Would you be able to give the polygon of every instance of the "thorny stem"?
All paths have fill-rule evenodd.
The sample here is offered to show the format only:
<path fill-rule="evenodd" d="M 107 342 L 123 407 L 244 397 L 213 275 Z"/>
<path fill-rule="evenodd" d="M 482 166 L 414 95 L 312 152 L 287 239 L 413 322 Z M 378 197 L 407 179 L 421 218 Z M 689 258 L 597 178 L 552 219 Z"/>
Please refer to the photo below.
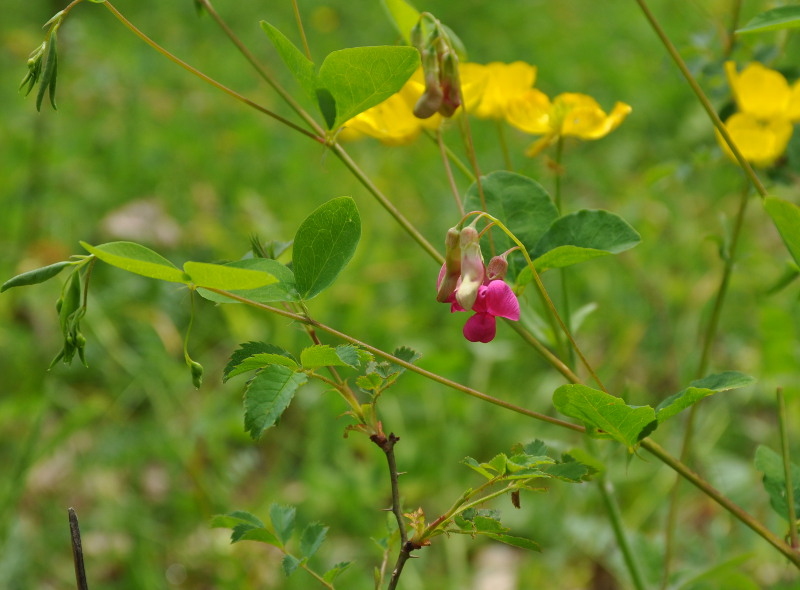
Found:
<path fill-rule="evenodd" d="M 399 489 L 399 473 L 397 469 L 396 459 L 394 451 L 394 447 L 400 439 L 394 433 L 390 433 L 388 437 L 382 433 L 370 435 L 370 440 L 376 444 L 384 453 L 386 457 L 390 475 L 392 499 L 392 506 L 391 510 L 396 519 L 400 536 L 400 542 L 401 548 L 405 546 L 408 540 L 407 533 L 401 505 Z"/>
<path fill-rule="evenodd" d="M 416 548 L 407 541 L 402 547 L 392 573 L 388 587 L 388 590 L 396 590 L 402 571 L 408 559 L 411 558 L 411 552 Z"/>
<path fill-rule="evenodd" d="M 783 461 L 786 492 L 786 500 L 788 509 L 789 535 L 791 547 L 796 550 L 800 547 L 800 543 L 798 539 L 798 528 L 797 517 L 795 509 L 794 486 L 792 480 L 792 474 L 786 418 L 786 410 L 785 401 L 782 388 L 778 388 L 776 393 L 781 444 L 781 452 Z"/>
<path fill-rule="evenodd" d="M 442 135 L 441 128 L 437 128 L 436 133 L 436 138 L 449 184 L 457 206 L 460 216 L 463 217 L 465 213 L 464 207 L 460 196 L 458 188 L 455 182 L 444 142 Z"/>
<path fill-rule="evenodd" d="M 713 304 L 710 317 L 704 333 L 701 356 L 695 376 L 698 379 L 704 377 L 708 369 L 711 349 L 717 335 L 720 317 L 735 262 L 744 219 L 749 199 L 749 184 L 745 184 L 742 191 L 731 237 L 730 244 L 723 250 L 724 262 L 723 271 Z M 677 478 L 673 486 L 670 497 L 665 534 L 665 550 L 662 588 L 667 588 L 671 562 L 674 551 L 678 506 L 680 495 L 681 479 Z M 689 411 L 686 421 L 680 455 L 681 462 L 687 462 L 692 448 L 698 404 L 693 404 Z"/>
<path fill-rule="evenodd" d="M 708 98 L 693 76 L 679 53 L 647 5 L 646 0 L 635 0 L 640 7 L 645 17 L 697 97 L 715 127 L 731 150 L 737 161 L 760 196 L 766 199 L 767 191 L 752 167 L 742 154 L 725 127 Z"/>
<path fill-rule="evenodd" d="M 269 116 L 300 133 L 324 145 L 325 139 L 308 131 L 257 103 L 247 98 L 208 76 L 180 59 L 158 44 L 129 22 L 110 2 L 106 1 L 102 4 L 124 25 L 144 42 L 165 57 L 182 68 L 237 100 L 264 114 Z"/>

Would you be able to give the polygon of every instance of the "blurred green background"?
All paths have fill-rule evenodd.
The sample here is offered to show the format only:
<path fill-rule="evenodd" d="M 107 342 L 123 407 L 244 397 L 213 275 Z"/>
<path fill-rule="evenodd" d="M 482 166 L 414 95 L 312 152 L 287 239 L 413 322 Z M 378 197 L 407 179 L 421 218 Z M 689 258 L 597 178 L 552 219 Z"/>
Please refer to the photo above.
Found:
<path fill-rule="evenodd" d="M 90 588 L 311 588 L 314 582 L 302 571 L 284 580 L 279 555 L 256 543 L 229 544 L 229 532 L 208 527 L 211 515 L 240 508 L 265 517 L 272 501 L 297 505 L 300 522 L 322 521 L 331 527 L 328 540 L 311 564 L 321 571 L 344 559 L 356 562 L 341 579 L 341 588 L 369 589 L 386 527 L 389 484 L 381 451 L 359 436 L 344 437 L 343 403 L 314 385 L 302 389 L 279 425 L 254 444 L 242 430 L 242 378 L 221 385 L 221 370 L 239 341 L 264 340 L 297 352 L 307 344 L 305 332 L 287 321 L 234 306 L 200 303 L 189 350 L 207 368 L 204 386 L 195 391 L 180 353 L 189 313 L 188 291 L 96 265 L 84 327 L 89 365 L 46 369 L 61 344 L 54 306 L 61 280 L 0 295 L 0 588 L 74 588 L 65 508 L 74 506 L 81 520 Z M 423 353 L 419 365 L 539 412 L 552 413 L 550 395 L 563 379 L 504 326 L 490 345 L 470 345 L 460 336 L 465 315 L 449 313 L 432 295 L 437 268 L 334 158 L 306 139 L 204 85 L 141 43 L 101 6 L 87 3 L 76 8 L 60 31 L 59 111 L 41 110 L 16 92 L 29 52 L 41 42 L 43 25 L 64 3 L 36 0 L 9 0 L 0 19 L 0 279 L 80 253 L 79 243 L 133 238 L 174 260 L 230 260 L 246 253 L 252 233 L 264 240 L 290 240 L 303 217 L 332 196 L 353 195 L 364 220 L 362 245 L 335 286 L 310 303 L 312 316 L 388 351 L 405 344 Z M 566 91 L 588 92 L 608 110 L 618 99 L 634 106 L 621 128 L 598 142 L 567 144 L 563 186 L 566 208 L 606 208 L 625 217 L 642 235 L 642 244 L 630 252 L 580 265 L 571 272 L 573 306 L 597 305 L 578 331 L 579 341 L 608 387 L 634 404 L 656 404 L 694 379 L 699 353 L 699 326 L 720 278 L 719 246 L 735 213 L 744 178 L 717 147 L 710 124 L 633 2 L 428 0 L 416 4 L 452 26 L 477 62 L 524 60 L 538 66 L 537 87 L 552 95 Z M 738 370 L 757 376 L 758 385 L 709 399 L 698 414 L 697 469 L 782 537 L 786 523 L 772 512 L 751 459 L 759 443 L 778 449 L 774 389 L 784 386 L 792 424 L 798 424 L 798 286 L 767 292 L 786 270 L 788 256 L 765 212 L 753 199 L 713 358 L 711 371 Z M 523 496 L 520 512 L 501 502 L 504 523 L 542 544 L 543 553 L 501 552 L 484 541 L 450 537 L 421 552 L 404 573 L 401 588 L 476 588 L 489 566 L 503 563 L 518 588 L 628 588 L 630 584 L 595 487 L 551 484 L 547 493 Z M 397 449 L 406 508 L 422 506 L 432 519 L 477 479 L 460 461 L 466 454 L 484 461 L 518 443 L 541 438 L 559 452 L 582 444 L 579 437 L 468 398 L 409 374 L 386 395 L 381 408 L 386 428 L 402 436 Z M 798 588 L 795 572 L 759 538 L 685 485 L 679 520 L 677 578 L 687 588 Z M 286 116 L 292 115 L 254 74 L 208 17 L 198 17 L 191 2 L 120 1 L 114 4 L 137 26 L 179 56 L 218 80 Z M 355 160 L 436 246 L 457 217 L 435 145 L 423 137 L 410 146 L 389 148 L 369 139 L 348 145 Z M 648 583 L 659 581 L 666 502 L 674 474 L 647 455 L 628 461 L 622 449 L 600 443 Z M 720 109 L 729 99 L 720 60 L 733 1 L 653 1 L 652 7 Z M 398 38 L 379 2 L 341 3 L 300 1 L 315 58 L 341 47 L 395 43 Z M 265 18 L 297 41 L 291 3 L 218 1 L 218 12 L 289 88 L 297 91 L 257 22 Z M 744 64 L 753 54 L 790 68 L 800 48 L 796 37 L 768 34 L 746 40 L 733 54 Z M 503 167 L 495 126 L 489 121 L 473 121 L 478 159 L 484 173 Z M 553 188 L 548 159 L 526 160 L 521 153 L 532 139 L 506 128 L 516 169 Z M 776 194 L 797 202 L 800 142 L 796 136 Z M 673 453 L 680 448 L 679 420 L 654 436 Z M 772 4 L 744 1 L 742 23 Z M 460 153 L 457 129 L 450 129 L 446 139 Z M 558 277 L 545 277 L 556 294 Z M 717 573 L 690 581 L 714 566 Z"/>

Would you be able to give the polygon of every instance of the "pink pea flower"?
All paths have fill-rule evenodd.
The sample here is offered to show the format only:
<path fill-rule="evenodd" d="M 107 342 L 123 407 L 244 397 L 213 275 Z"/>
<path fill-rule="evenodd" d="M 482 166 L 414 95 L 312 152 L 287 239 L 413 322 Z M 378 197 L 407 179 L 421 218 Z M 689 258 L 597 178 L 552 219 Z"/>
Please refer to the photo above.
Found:
<path fill-rule="evenodd" d="M 501 279 L 489 280 L 478 287 L 476 298 L 471 310 L 475 314 L 467 320 L 463 330 L 465 338 L 470 341 L 487 343 L 494 339 L 496 332 L 496 317 L 501 317 L 516 321 L 520 319 L 520 309 L 518 301 L 510 286 Z M 451 312 L 468 311 L 458 303 L 457 296 L 459 285 L 447 301 L 451 303 Z M 446 269 L 444 265 L 440 272 L 437 287 L 445 276 Z"/>

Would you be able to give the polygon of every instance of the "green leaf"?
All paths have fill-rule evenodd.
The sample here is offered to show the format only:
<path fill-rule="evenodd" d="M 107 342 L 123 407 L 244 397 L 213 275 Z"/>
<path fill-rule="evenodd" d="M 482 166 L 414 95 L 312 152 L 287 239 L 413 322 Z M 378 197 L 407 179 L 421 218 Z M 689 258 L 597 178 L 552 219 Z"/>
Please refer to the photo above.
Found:
<path fill-rule="evenodd" d="M 237 368 L 243 361 L 252 356 L 262 353 L 281 355 L 286 357 L 297 365 L 287 351 L 280 347 L 262 342 L 252 341 L 240 344 L 238 349 L 232 354 L 230 359 L 223 371 L 223 381 L 227 381 L 231 376 L 231 372 Z"/>
<path fill-rule="evenodd" d="M 244 360 L 224 376 L 223 381 L 226 381 L 231 378 L 250 371 L 262 369 L 273 364 L 284 366 L 294 371 L 300 367 L 294 359 L 278 353 L 259 353 L 251 356 Z"/>
<path fill-rule="evenodd" d="M 558 217 L 558 212 L 549 195 L 539 183 L 527 177 L 507 171 L 497 171 L 482 177 L 482 184 L 486 205 L 486 211 L 501 221 L 525 246 L 530 252 L 552 224 Z M 483 209 L 477 184 L 473 184 L 467 191 L 464 204 L 466 211 Z M 492 234 L 496 252 L 503 252 L 515 244 L 503 233 L 495 229 Z M 511 256 L 509 260 L 509 277 L 514 279 L 524 266 L 521 257 Z M 488 259 L 491 255 L 488 246 L 488 241 L 484 240 L 484 256 Z"/>
<path fill-rule="evenodd" d="M 269 511 L 272 525 L 278 537 L 284 545 L 289 541 L 292 535 L 294 528 L 296 512 L 296 508 L 292 506 L 282 506 L 278 504 L 271 504 Z"/>
<path fill-rule="evenodd" d="M 307 525 L 301 534 L 300 541 L 300 549 L 301 555 L 305 558 L 309 558 L 316 553 L 322 543 L 325 539 L 328 530 L 327 526 L 317 522 Z"/>
<path fill-rule="evenodd" d="M 218 528 L 232 528 L 231 543 L 233 543 L 244 540 L 251 540 L 266 543 L 278 547 L 282 547 L 277 538 L 268 530 L 264 526 L 260 519 L 248 512 L 242 511 L 236 511 L 223 515 L 215 515 L 212 519 L 211 526 Z"/>
<path fill-rule="evenodd" d="M 640 440 L 640 434 L 655 421 L 655 410 L 649 406 L 628 406 L 622 399 L 583 385 L 569 384 L 560 387 L 554 392 L 553 403 L 557 410 L 563 414 L 584 421 L 592 434 L 611 437 L 625 445 L 631 453 Z"/>
<path fill-rule="evenodd" d="M 170 261 L 153 251 L 137 243 L 123 241 L 106 243 L 96 246 L 92 246 L 84 242 L 80 242 L 81 246 L 104 262 L 123 270 L 150 278 L 186 284 L 191 282 L 182 270 L 174 266 Z"/>
<path fill-rule="evenodd" d="M 800 207 L 790 202 L 773 197 L 767 197 L 764 201 L 765 207 L 778 230 L 784 242 L 795 262 L 800 266 Z"/>
<path fill-rule="evenodd" d="M 337 346 L 335 350 L 336 354 L 342 362 L 346 365 L 357 369 L 362 363 L 362 356 L 359 349 L 353 345 L 347 344 Z M 370 354 L 367 358 L 371 358 Z"/>
<path fill-rule="evenodd" d="M 411 29 L 416 25 L 420 18 L 420 13 L 410 4 L 404 0 L 381 0 L 398 32 L 401 34 L 406 44 L 411 45 L 410 36 Z"/>
<path fill-rule="evenodd" d="M 611 254 L 616 254 L 634 247 L 640 242 L 640 236 L 630 225 L 617 215 L 603 210 L 581 210 L 562 217 L 555 221 L 539 241 L 531 254 L 536 268 L 541 271 L 548 269 L 566 267 L 594 258 Z"/>
<path fill-rule="evenodd" d="M 326 582 L 331 583 L 343 572 L 350 566 L 352 562 L 340 562 L 336 564 L 335 563 L 334 567 L 327 571 L 323 576 L 323 578 Z"/>
<path fill-rule="evenodd" d="M 580 462 L 572 460 L 551 465 L 544 466 L 543 469 L 548 475 L 561 480 L 573 483 L 579 483 L 585 480 L 590 473 L 590 468 Z"/>
<path fill-rule="evenodd" d="M 309 369 L 328 366 L 347 366 L 356 367 L 339 356 L 338 350 L 328 345 L 314 345 L 305 349 L 301 352 L 300 359 L 301 364 L 304 368 Z M 357 363 L 357 354 L 355 359 Z"/>
<path fill-rule="evenodd" d="M 329 54 L 321 64 L 317 78 L 317 87 L 327 90 L 335 101 L 335 119 L 329 129 L 335 129 L 356 115 L 382 102 L 400 90 L 419 65 L 419 53 L 414 47 L 398 46 L 380 46 L 351 48 L 335 51 Z"/>
<path fill-rule="evenodd" d="M 257 439 L 269 428 L 273 426 L 289 405 L 297 389 L 307 382 L 307 376 L 303 373 L 298 373 L 287 367 L 280 365 L 274 364 L 268 366 L 251 380 L 247 387 L 244 400 L 245 414 L 245 430 L 249 432 L 253 439 Z"/>
<path fill-rule="evenodd" d="M 186 262 L 183 267 L 185 272 L 196 286 L 201 287 L 213 288 L 230 291 L 237 290 L 253 289 L 278 282 L 277 278 L 266 272 L 235 267 L 231 266 L 198 262 Z"/>
<path fill-rule="evenodd" d="M 267 303 L 289 301 L 297 301 L 299 298 L 296 290 L 294 274 L 287 266 L 275 260 L 264 258 L 249 258 L 228 263 L 224 266 L 262 272 L 272 275 L 277 281 L 254 289 L 224 289 L 251 300 L 262 303 Z M 206 299 L 220 303 L 237 303 L 237 301 L 230 298 L 205 289 L 200 288 L 196 291 Z"/>
<path fill-rule="evenodd" d="M 283 571 L 286 577 L 291 576 L 300 564 L 302 562 L 291 554 L 285 554 L 281 562 Z"/>
<path fill-rule="evenodd" d="M 495 540 L 520 548 L 527 549 L 539 552 L 542 550 L 539 545 L 533 541 L 525 538 L 508 535 L 490 534 L 486 534 L 486 536 Z"/>
<path fill-rule="evenodd" d="M 482 533 L 503 533 L 509 530 L 508 528 L 503 526 L 499 520 L 486 516 L 476 515 L 472 520 L 476 531 Z"/>
<path fill-rule="evenodd" d="M 47 43 L 46 55 L 44 58 L 39 89 L 37 94 L 36 103 L 37 111 L 40 111 L 45 93 L 49 91 L 49 99 L 54 110 L 57 110 L 55 99 L 55 92 L 57 76 L 57 41 L 56 26 L 51 31 Z"/>
<path fill-rule="evenodd" d="M 307 96 L 314 102 L 316 102 L 316 94 L 317 78 L 314 65 L 293 43 L 276 28 L 267 22 L 262 20 L 260 24 L 265 33 L 267 34 L 287 67 L 298 82 Z"/>
<path fill-rule="evenodd" d="M 332 284 L 338 275 L 353 256 L 361 234 L 361 223 L 358 210 L 352 197 L 340 197 L 329 201 L 318 208 L 307 217 L 299 227 L 294 240 L 293 263 L 297 290 L 303 299 L 310 299 Z"/>
<path fill-rule="evenodd" d="M 494 479 L 495 475 L 486 469 L 472 457 L 465 457 L 461 462 L 474 470 L 482 475 L 488 479 Z"/>
<path fill-rule="evenodd" d="M 657 420 L 659 424 L 708 396 L 718 392 L 744 387 L 755 382 L 754 378 L 739 372 L 730 371 L 712 375 L 694 381 L 685 389 L 665 399 L 655 408 Z"/>
<path fill-rule="evenodd" d="M 775 8 L 762 13 L 753 18 L 743 27 L 736 31 L 737 34 L 748 34 L 761 32 L 800 27 L 800 5 L 792 5 Z"/>
<path fill-rule="evenodd" d="M 765 446 L 759 446 L 756 451 L 754 464 L 756 469 L 764 473 L 763 484 L 770 498 L 770 504 L 777 514 L 788 521 L 788 506 L 786 490 L 786 482 L 784 466 L 782 456 Z M 790 470 L 792 480 L 793 494 L 795 505 L 795 514 L 800 516 L 800 467 L 792 462 Z"/>
<path fill-rule="evenodd" d="M 25 272 L 8 280 L 0 286 L 0 293 L 14 287 L 25 286 L 42 283 L 56 276 L 66 267 L 78 264 L 78 262 L 68 261 L 62 261 L 43 267 Z"/>

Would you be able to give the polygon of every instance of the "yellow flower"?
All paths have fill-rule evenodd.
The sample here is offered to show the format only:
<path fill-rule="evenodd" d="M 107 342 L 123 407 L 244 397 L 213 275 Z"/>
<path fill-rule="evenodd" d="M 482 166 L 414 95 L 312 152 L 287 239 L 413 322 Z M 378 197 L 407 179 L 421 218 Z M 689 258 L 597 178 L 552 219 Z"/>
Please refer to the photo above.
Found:
<path fill-rule="evenodd" d="M 467 112 L 481 118 L 494 118 L 499 119 L 504 117 L 508 103 L 525 93 L 535 84 L 537 68 L 522 61 L 517 61 L 509 64 L 498 62 L 493 62 L 485 65 L 474 63 L 464 63 L 459 67 L 464 102 Z"/>
<path fill-rule="evenodd" d="M 533 157 L 561 137 L 573 136 L 586 140 L 599 139 L 614 130 L 632 110 L 631 106 L 618 101 L 609 115 L 604 112 L 594 98 L 581 93 L 563 93 L 551 100 L 543 93 L 536 89 L 532 89 L 511 101 L 506 109 L 506 118 L 510 124 L 530 134 L 543 136 L 526 150 L 526 156 Z"/>
<path fill-rule="evenodd" d="M 725 123 L 726 128 L 745 159 L 758 166 L 770 166 L 783 154 L 792 135 L 793 129 L 792 123 L 800 121 L 800 80 L 790 87 L 783 75 L 756 62 L 750 64 L 741 73 L 737 72 L 735 63 L 731 61 L 725 63 L 726 74 L 739 111 L 727 119 Z M 717 132 L 718 141 L 728 156 L 735 159 L 726 143 Z"/>
<path fill-rule="evenodd" d="M 424 120 L 415 117 L 413 113 L 414 106 L 425 90 L 422 71 L 420 67 L 398 92 L 379 104 L 363 112 L 346 122 L 339 138 L 345 140 L 357 139 L 365 135 L 376 138 L 386 145 L 400 145 L 409 143 L 415 139 L 424 128 L 436 129 L 439 125 L 442 117 L 438 114 Z"/>

